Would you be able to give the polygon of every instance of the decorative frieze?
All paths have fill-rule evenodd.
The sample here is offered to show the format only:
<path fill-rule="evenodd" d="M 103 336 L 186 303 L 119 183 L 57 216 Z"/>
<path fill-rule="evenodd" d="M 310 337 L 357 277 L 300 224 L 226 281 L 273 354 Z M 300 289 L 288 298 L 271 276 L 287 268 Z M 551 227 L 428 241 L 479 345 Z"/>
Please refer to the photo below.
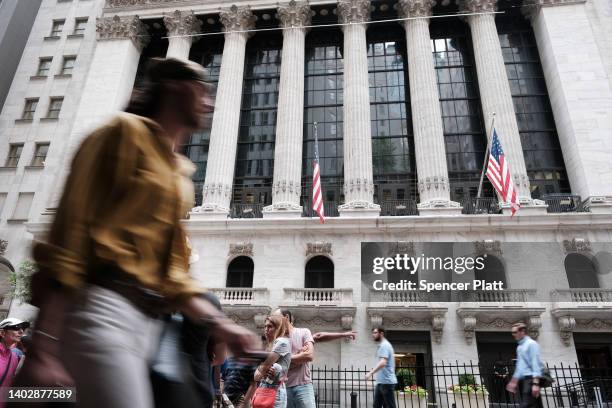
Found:
<path fill-rule="evenodd" d="M 236 243 L 230 244 L 228 256 L 232 257 L 241 256 L 246 256 L 253 257 L 253 244 L 250 242 L 242 242 L 240 243 Z"/>
<path fill-rule="evenodd" d="M 112 17 L 97 18 L 96 25 L 97 36 L 99 41 L 126 39 L 130 39 L 140 51 L 147 45 L 150 39 L 146 25 L 140 20 L 138 16 L 132 16 L 120 17 L 116 15 Z"/>
<path fill-rule="evenodd" d="M 564 240 L 563 243 L 564 250 L 566 254 L 573 253 L 591 253 L 592 251 L 590 242 L 588 239 L 580 238 L 574 238 L 571 240 Z"/>
<path fill-rule="evenodd" d="M 333 255 L 332 250 L 332 243 L 328 242 L 316 242 L 312 243 L 307 243 L 306 256 L 307 257 L 319 255 L 331 256 Z"/>
<path fill-rule="evenodd" d="M 292 0 L 288 3 L 279 5 L 277 12 L 277 17 L 280 21 L 280 25 L 282 28 L 303 27 L 311 24 L 311 20 L 312 12 L 308 3 L 306 2 L 297 2 Z"/>
<path fill-rule="evenodd" d="M 502 331 L 510 331 L 513 324 L 520 322 L 526 323 L 528 334 L 536 340 L 539 335 L 539 331 L 542 326 L 541 314 L 544 312 L 545 308 L 524 308 L 522 309 L 501 307 L 496 309 L 476 307 L 461 307 L 456 311 L 462 321 L 465 339 L 468 344 L 472 343 L 476 330 Z"/>
<path fill-rule="evenodd" d="M 501 246 L 501 242 L 497 240 L 484 240 L 482 241 L 477 241 L 473 242 L 474 248 L 474 254 L 477 255 L 491 254 L 499 256 L 503 255 L 502 247 Z"/>

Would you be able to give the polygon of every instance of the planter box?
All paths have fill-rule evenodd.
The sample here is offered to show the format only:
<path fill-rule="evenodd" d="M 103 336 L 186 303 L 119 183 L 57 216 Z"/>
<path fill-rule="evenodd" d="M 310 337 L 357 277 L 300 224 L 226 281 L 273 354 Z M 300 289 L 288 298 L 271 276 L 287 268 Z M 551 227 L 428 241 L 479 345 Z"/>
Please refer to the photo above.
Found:
<path fill-rule="evenodd" d="M 427 396 L 420 396 L 408 393 L 400 392 L 396 393 L 397 401 L 397 408 L 427 408 L 428 399 Z"/>
<path fill-rule="evenodd" d="M 463 393 L 459 392 L 447 391 L 448 396 L 449 406 L 450 408 L 454 403 L 456 408 L 489 408 L 489 396 L 488 392 L 482 393 Z"/>

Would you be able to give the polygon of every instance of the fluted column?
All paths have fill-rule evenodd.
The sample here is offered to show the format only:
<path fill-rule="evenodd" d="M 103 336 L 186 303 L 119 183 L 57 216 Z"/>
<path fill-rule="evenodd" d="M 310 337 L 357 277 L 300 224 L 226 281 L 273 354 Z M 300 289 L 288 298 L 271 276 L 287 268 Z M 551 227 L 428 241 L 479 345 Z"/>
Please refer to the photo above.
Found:
<path fill-rule="evenodd" d="M 406 37 L 410 95 L 420 202 L 418 206 L 421 216 L 431 212 L 436 214 L 445 213 L 454 213 L 459 214 L 461 210 L 460 204 L 451 201 L 447 166 L 446 153 L 436 75 L 431 50 L 431 43 L 429 29 L 429 20 L 435 0 L 400 0 L 400 11 L 402 16 L 410 19 L 404 21 Z"/>
<path fill-rule="evenodd" d="M 264 208 L 264 217 L 291 216 L 300 217 L 302 210 L 300 203 L 301 189 L 304 96 L 304 71 L 306 26 L 310 24 L 311 11 L 307 2 L 297 2 L 293 1 L 279 6 L 277 15 L 283 29 L 283 41 L 276 129 L 274 166 L 274 177 L 272 195 L 272 205 Z"/>
<path fill-rule="evenodd" d="M 170 14 L 163 17 L 163 20 L 167 30 L 169 44 L 166 56 L 168 58 L 189 59 L 190 48 L 193 42 L 197 41 L 200 37 L 193 37 L 192 34 L 197 34 L 201 32 L 202 22 L 195 16 L 193 12 L 184 12 L 177 10 Z"/>
<path fill-rule="evenodd" d="M 216 96 L 216 101 L 211 132 L 205 181 L 203 191 L 203 204 L 196 212 L 223 217 L 228 215 L 231 198 L 238 137 L 245 56 L 248 33 L 242 32 L 253 28 L 255 17 L 248 7 L 238 7 L 234 5 L 220 12 L 220 19 L 226 32 L 218 85 Z"/>
<path fill-rule="evenodd" d="M 509 164 L 519 200 L 524 210 L 518 214 L 527 214 L 526 207 L 539 206 L 541 211 L 545 213 L 545 205 L 539 200 L 532 200 L 530 192 L 530 185 L 528 177 L 514 108 L 500 43 L 495 23 L 496 0 L 462 0 L 461 4 L 463 12 L 484 13 L 466 16 L 471 30 L 482 108 L 488 134 L 493 113 L 495 113 L 495 127 L 500 138 L 506 158 Z"/>
<path fill-rule="evenodd" d="M 65 146 L 58 163 L 47 162 L 48 168 L 57 168 L 53 172 L 57 174 L 54 185 L 59 186 L 51 197 L 48 207 L 52 209 L 57 207 L 69 169 L 73 157 L 83 140 L 89 133 L 109 119 L 116 111 L 124 108 L 128 101 L 133 88 L 139 61 L 143 49 L 148 43 L 150 39 L 145 24 L 136 16 L 128 16 L 124 17 L 114 16 L 97 19 L 96 24 L 97 43 L 91 61 L 90 69 L 81 93 L 81 98 L 75 113 L 74 124 L 69 136 L 65 140 Z"/>
<path fill-rule="evenodd" d="M 344 183 L 345 203 L 339 207 L 340 215 L 352 217 L 377 216 L 380 212 L 380 206 L 373 203 L 373 171 L 368 69 L 366 32 L 366 23 L 369 19 L 370 11 L 370 0 L 340 0 L 337 5 L 338 17 L 343 25 L 344 39 L 344 108 Z"/>

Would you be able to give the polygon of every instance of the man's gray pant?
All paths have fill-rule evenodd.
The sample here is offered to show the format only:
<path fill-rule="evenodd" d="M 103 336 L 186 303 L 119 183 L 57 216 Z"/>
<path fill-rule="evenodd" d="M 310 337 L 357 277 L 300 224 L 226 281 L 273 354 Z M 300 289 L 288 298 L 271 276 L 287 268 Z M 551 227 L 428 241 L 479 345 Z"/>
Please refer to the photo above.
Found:
<path fill-rule="evenodd" d="M 78 406 L 90 408 L 153 408 L 153 401 L 149 370 L 151 360 L 157 351 L 163 322 L 145 315 L 126 299 L 117 293 L 98 286 L 88 286 L 85 303 L 74 307 L 67 317 L 66 328 L 61 338 L 62 358 L 75 383 Z"/>

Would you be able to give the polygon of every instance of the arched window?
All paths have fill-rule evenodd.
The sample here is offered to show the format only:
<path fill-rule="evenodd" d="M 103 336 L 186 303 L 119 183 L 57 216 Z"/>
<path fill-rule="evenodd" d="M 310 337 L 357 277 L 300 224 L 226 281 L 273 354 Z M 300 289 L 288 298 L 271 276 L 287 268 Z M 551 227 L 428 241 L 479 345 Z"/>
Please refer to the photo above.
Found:
<path fill-rule="evenodd" d="M 475 268 L 475 278 L 478 280 L 484 280 L 488 282 L 497 281 L 502 281 L 504 289 L 508 287 L 506 279 L 505 268 L 501 260 L 497 257 L 488 253 L 484 259 L 484 268 L 479 270 Z"/>
<path fill-rule="evenodd" d="M 329 258 L 322 256 L 316 256 L 308 261 L 305 268 L 305 288 L 334 288 L 334 264 Z"/>
<path fill-rule="evenodd" d="M 597 268 L 591 259 L 583 254 L 573 253 L 567 255 L 564 262 L 567 276 L 570 288 L 598 288 L 600 287 L 597 275 Z"/>
<path fill-rule="evenodd" d="M 227 276 L 226 287 L 253 287 L 253 282 L 254 264 L 251 258 L 245 256 L 241 256 L 231 261 L 228 267 Z"/>

